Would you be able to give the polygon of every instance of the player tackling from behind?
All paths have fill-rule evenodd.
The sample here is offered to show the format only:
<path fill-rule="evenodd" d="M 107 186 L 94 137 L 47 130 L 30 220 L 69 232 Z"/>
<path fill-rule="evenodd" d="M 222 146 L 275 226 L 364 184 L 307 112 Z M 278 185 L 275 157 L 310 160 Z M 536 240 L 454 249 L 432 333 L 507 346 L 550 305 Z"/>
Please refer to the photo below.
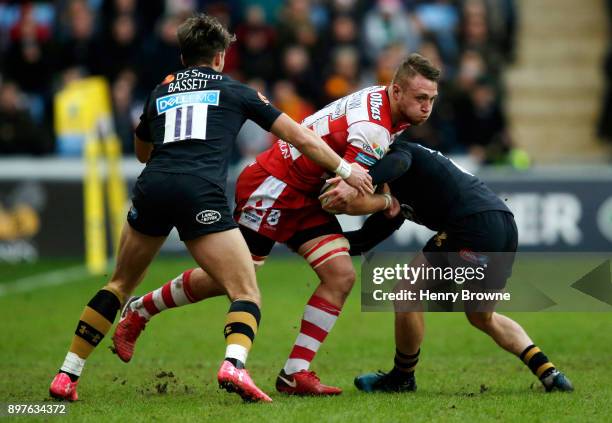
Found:
<path fill-rule="evenodd" d="M 276 387 L 279 392 L 298 395 L 336 395 L 342 392 L 340 388 L 324 385 L 310 368 L 310 364 L 335 323 L 355 280 L 355 272 L 348 252 L 349 247 L 335 216 L 324 211 L 318 197 L 329 175 L 327 171 L 281 139 L 273 147 L 259 155 L 255 161 L 242 172 L 237 181 L 235 218 L 248 244 L 255 266 L 261 266 L 276 242 L 284 243 L 307 261 L 321 281 L 305 307 L 299 334 L 277 379 Z M 383 156 L 393 141 L 407 126 L 421 124 L 429 118 L 437 92 L 437 83 L 440 73 L 428 60 L 417 54 L 411 54 L 399 66 L 390 85 L 369 87 L 335 101 L 306 119 L 302 124 L 311 128 L 335 151 L 347 161 L 368 168 Z M 148 320 L 160 311 L 225 293 L 208 267 L 202 266 L 203 270 L 187 271 L 162 287 L 130 302 L 123 313 L 113 338 L 118 355 L 124 362 L 131 359 L 135 342 Z M 382 207 L 391 205 L 390 197 L 375 195 Z M 173 294 L 180 286 L 185 292 L 180 302 Z"/>
<path fill-rule="evenodd" d="M 226 354 L 218 373 L 219 385 L 249 401 L 272 401 L 252 381 L 244 366 L 260 322 L 260 296 L 248 248 L 230 213 L 225 193 L 229 155 L 235 138 L 245 120 L 249 119 L 283 139 L 323 169 L 339 175 L 362 192 L 372 192 L 370 178 L 364 169 L 349 165 L 312 131 L 298 124 L 272 106 L 262 95 L 222 74 L 226 49 L 234 38 L 217 20 L 206 15 L 197 15 L 186 20 L 177 30 L 182 61 L 186 68 L 168 75 L 153 91 L 146 102 L 140 123 L 135 132 L 135 148 L 138 159 L 147 164 L 137 181 L 133 193 L 132 206 L 121 236 L 115 268 L 111 279 L 88 303 L 80 317 L 69 351 L 50 387 L 50 394 L 56 398 L 74 401 L 78 398 L 77 385 L 86 360 L 109 330 L 119 310 L 143 278 L 146 270 L 174 226 L 178 229 L 179 235 L 196 262 L 210 274 L 231 302 L 225 325 Z M 176 304 L 187 301 L 189 294 L 182 284 L 178 283 L 164 288 L 156 300 Z"/>

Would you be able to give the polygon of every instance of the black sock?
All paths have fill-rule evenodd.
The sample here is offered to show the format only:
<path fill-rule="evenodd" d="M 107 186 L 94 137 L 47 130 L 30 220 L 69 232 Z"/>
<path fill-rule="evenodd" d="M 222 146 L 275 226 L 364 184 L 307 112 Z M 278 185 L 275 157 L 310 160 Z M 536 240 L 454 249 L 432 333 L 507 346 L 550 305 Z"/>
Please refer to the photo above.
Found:
<path fill-rule="evenodd" d="M 540 380 L 548 376 L 555 371 L 555 367 L 549 360 L 545 354 L 536 346 L 532 344 L 525 349 L 519 356 L 519 357 Z"/>
<path fill-rule="evenodd" d="M 411 355 L 405 354 L 400 351 L 396 347 L 396 351 L 394 359 L 394 366 L 391 372 L 390 372 L 393 377 L 402 380 L 409 379 L 414 375 L 414 371 L 417 364 L 419 360 L 420 348 L 416 353 Z"/>

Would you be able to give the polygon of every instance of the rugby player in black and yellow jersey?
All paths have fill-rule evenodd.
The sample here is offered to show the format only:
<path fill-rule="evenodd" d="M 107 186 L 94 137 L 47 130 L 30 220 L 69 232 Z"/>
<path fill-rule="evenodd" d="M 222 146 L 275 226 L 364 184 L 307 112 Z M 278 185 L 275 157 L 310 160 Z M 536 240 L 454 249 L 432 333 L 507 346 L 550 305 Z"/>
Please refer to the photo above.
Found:
<path fill-rule="evenodd" d="M 350 185 L 364 192 L 372 192 L 371 179 L 362 167 L 349 165 L 313 132 L 299 125 L 276 109 L 259 93 L 223 74 L 225 52 L 234 37 L 214 18 L 204 15 L 196 15 L 186 20 L 179 28 L 177 33 L 182 61 L 186 68 L 168 75 L 152 92 L 147 100 L 135 138 L 135 150 L 139 161 L 148 163 L 134 186 L 131 208 L 121 236 L 115 270 L 110 280 L 88 303 L 80 317 L 69 351 L 50 387 L 50 394 L 57 399 L 76 400 L 78 380 L 86 360 L 111 327 L 118 311 L 143 278 L 146 270 L 173 227 L 177 228 L 180 237 L 199 266 L 205 268 L 225 290 L 231 302 L 225 326 L 226 352 L 218 376 L 219 385 L 249 401 L 272 401 L 251 380 L 244 366 L 260 321 L 260 297 L 249 250 L 230 213 L 225 191 L 229 155 L 236 136 L 244 122 L 249 119 L 293 145 L 320 166 L 343 177 Z M 179 283 L 163 291 L 163 297 L 152 300 L 181 301 L 189 295 Z M 140 325 L 135 318 L 132 325 Z"/>
<path fill-rule="evenodd" d="M 343 233 L 350 243 L 352 256 L 369 250 L 389 236 L 408 219 L 437 232 L 412 262 L 410 267 L 473 267 L 474 262 L 487 262 L 483 286 L 487 289 L 502 289 L 511 273 L 518 241 L 518 235 L 513 215 L 506 205 L 480 180 L 440 153 L 409 141 L 408 137 L 404 132 L 391 147 L 390 152 L 370 170 L 374 185 L 388 183 L 392 197 L 380 195 L 368 196 L 355 196 L 350 187 L 342 184 L 321 196 L 327 210 L 357 215 L 383 210 L 387 201 L 393 200 L 393 211 L 377 212 L 368 218 L 360 230 Z M 547 390 L 572 391 L 572 384 L 549 360 L 545 354 L 536 346 L 522 327 L 510 318 L 493 311 L 494 303 L 485 311 L 475 308 L 468 308 L 464 303 L 466 316 L 470 323 L 488 335 L 502 348 L 520 358 L 539 379 Z M 396 306 L 395 325 L 396 350 L 393 369 L 387 373 L 381 372 L 364 374 L 355 379 L 356 388 L 366 392 L 383 391 L 399 392 L 416 390 L 415 371 L 424 334 L 424 312 L 399 310 Z"/>

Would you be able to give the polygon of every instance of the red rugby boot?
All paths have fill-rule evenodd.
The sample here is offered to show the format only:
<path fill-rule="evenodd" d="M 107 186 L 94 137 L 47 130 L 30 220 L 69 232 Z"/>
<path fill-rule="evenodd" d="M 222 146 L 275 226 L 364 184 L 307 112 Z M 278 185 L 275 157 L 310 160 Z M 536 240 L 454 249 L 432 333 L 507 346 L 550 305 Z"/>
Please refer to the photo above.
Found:
<path fill-rule="evenodd" d="M 226 360 L 224 360 L 218 372 L 218 376 L 219 387 L 224 389 L 229 392 L 236 392 L 244 401 L 251 402 L 272 402 L 272 399 L 260 389 L 257 387 L 250 377 L 246 369 L 238 369 L 233 364 Z"/>
<path fill-rule="evenodd" d="M 78 397 L 77 389 L 78 381 L 72 382 L 69 376 L 65 373 L 59 372 L 54 378 L 51 384 L 49 389 L 49 393 L 52 397 L 60 400 L 77 401 Z"/>
<path fill-rule="evenodd" d="M 129 305 L 140 297 L 132 297 L 126 303 L 121 314 L 121 318 L 115 329 L 115 331 L 112 337 L 113 343 L 113 351 L 117 354 L 120 359 L 126 363 L 130 361 L 133 355 L 136 341 L 145 328 L 147 321 L 144 317 L 140 316 L 137 312 L 130 310 Z"/>
<path fill-rule="evenodd" d="M 282 369 L 276 380 L 276 388 L 278 392 L 284 393 L 289 395 L 310 396 L 323 396 L 338 395 L 342 393 L 342 389 L 337 387 L 329 386 L 322 384 L 318 376 L 312 371 L 304 370 L 288 375 Z"/>

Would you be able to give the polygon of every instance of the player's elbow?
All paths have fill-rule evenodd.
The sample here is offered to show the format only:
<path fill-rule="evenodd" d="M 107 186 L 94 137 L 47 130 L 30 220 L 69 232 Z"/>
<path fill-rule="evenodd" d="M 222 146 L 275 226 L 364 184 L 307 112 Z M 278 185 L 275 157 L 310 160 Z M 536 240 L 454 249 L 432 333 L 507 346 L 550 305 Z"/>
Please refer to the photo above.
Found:
<path fill-rule="evenodd" d="M 410 167 L 410 162 L 396 158 L 391 162 L 391 166 L 395 175 L 402 175 L 408 171 Z"/>
<path fill-rule="evenodd" d="M 153 148 L 153 147 L 150 143 L 146 143 L 135 137 L 134 142 L 134 146 L 135 154 L 137 158 L 140 163 L 146 163 L 149 161 Z"/>
<path fill-rule="evenodd" d="M 147 163 L 149 159 L 150 155 L 146 155 L 142 153 L 136 152 L 136 156 L 137 160 L 141 163 Z"/>
<path fill-rule="evenodd" d="M 292 119 L 283 113 L 274 123 L 271 128 L 272 132 L 281 139 L 289 143 L 301 151 L 313 142 L 311 137 L 315 134 L 307 128 L 298 124 Z"/>

